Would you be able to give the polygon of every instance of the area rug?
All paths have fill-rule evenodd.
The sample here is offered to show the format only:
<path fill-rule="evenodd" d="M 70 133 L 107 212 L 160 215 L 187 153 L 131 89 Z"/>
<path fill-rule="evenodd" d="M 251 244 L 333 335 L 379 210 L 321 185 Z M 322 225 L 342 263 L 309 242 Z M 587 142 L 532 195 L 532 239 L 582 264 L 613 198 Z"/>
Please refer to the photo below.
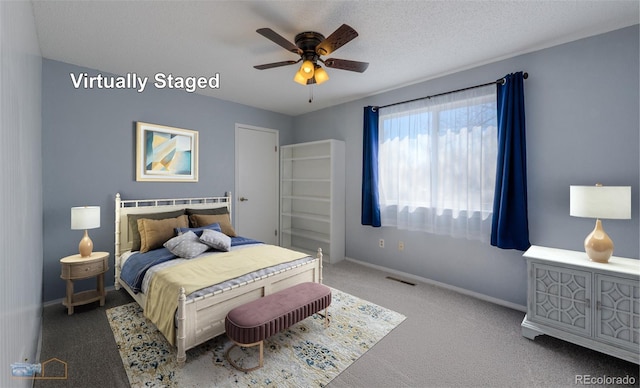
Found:
<path fill-rule="evenodd" d="M 187 352 L 187 362 L 182 368 L 177 365 L 175 350 L 151 322 L 144 317 L 141 307 L 136 302 L 109 309 L 106 313 L 130 383 L 132 387 L 266 387 L 323 387 L 372 347 L 405 319 L 403 315 L 332 288 L 332 302 L 329 308 L 330 326 L 324 329 L 324 318 L 317 314 L 266 340 L 264 348 L 264 367 L 250 372 L 241 372 L 229 365 L 224 356 L 226 349 L 232 345 L 225 335 L 219 336 Z M 248 348 L 235 347 L 230 354 L 232 359 L 241 366 L 247 367 L 258 364 L 258 347 Z"/>

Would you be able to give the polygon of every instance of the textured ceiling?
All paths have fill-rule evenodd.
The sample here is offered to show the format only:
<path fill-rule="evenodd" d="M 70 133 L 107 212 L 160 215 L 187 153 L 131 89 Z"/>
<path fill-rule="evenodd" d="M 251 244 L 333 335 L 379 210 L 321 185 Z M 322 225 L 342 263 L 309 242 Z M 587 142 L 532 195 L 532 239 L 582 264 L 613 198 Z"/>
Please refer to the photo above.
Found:
<path fill-rule="evenodd" d="M 134 72 L 152 79 L 159 72 L 181 76 L 211 77 L 219 73 L 219 89 L 201 88 L 198 93 L 293 116 L 510 57 L 639 23 L 639 5 L 638 1 L 369 1 L 34 1 L 33 4 L 38 36 L 43 57 L 120 75 Z M 314 102 L 308 103 L 309 87 L 292 82 L 297 65 L 259 71 L 253 65 L 299 58 L 255 32 L 257 28 L 269 27 L 292 42 L 296 33 L 312 30 L 327 36 L 344 23 L 351 25 L 361 35 L 329 56 L 337 58 L 369 62 L 370 66 L 364 74 L 328 68 L 330 81 L 313 87 Z"/>

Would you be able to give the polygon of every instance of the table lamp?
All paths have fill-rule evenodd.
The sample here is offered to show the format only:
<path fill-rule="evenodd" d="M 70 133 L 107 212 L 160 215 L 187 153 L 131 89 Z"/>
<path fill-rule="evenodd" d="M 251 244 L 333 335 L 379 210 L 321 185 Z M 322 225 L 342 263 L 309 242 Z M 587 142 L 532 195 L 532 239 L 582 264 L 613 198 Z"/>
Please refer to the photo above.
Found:
<path fill-rule="evenodd" d="M 603 186 L 599 184 L 594 186 L 570 186 L 570 215 L 575 217 L 596 218 L 596 224 L 594 229 L 586 238 L 584 244 L 587 255 L 592 261 L 596 262 L 607 263 L 612 254 L 614 246 L 612 240 L 603 229 L 601 219 L 631 219 L 631 186 Z"/>
<path fill-rule="evenodd" d="M 100 206 L 85 206 L 81 207 L 71 207 L 71 230 L 84 230 L 84 235 L 79 244 L 79 252 L 81 257 L 88 257 L 92 254 L 93 244 L 88 235 L 88 229 L 92 229 L 100 227 Z"/>

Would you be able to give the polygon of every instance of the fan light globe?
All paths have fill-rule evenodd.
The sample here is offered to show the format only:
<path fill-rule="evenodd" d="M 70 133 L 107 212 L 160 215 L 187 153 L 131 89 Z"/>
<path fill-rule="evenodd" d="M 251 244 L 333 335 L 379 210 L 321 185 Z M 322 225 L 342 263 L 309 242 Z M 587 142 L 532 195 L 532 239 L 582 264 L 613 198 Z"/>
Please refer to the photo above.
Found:
<path fill-rule="evenodd" d="M 307 84 L 307 80 L 301 73 L 301 71 L 297 71 L 293 79 L 296 82 L 302 85 L 306 85 Z"/>
<path fill-rule="evenodd" d="M 322 67 L 318 66 L 317 66 L 314 73 L 315 81 L 318 85 L 323 83 L 330 79 L 327 73 Z"/>
<path fill-rule="evenodd" d="M 303 78 L 307 79 L 311 79 L 314 75 L 314 64 L 309 60 L 305 60 L 302 65 L 299 72 Z"/>

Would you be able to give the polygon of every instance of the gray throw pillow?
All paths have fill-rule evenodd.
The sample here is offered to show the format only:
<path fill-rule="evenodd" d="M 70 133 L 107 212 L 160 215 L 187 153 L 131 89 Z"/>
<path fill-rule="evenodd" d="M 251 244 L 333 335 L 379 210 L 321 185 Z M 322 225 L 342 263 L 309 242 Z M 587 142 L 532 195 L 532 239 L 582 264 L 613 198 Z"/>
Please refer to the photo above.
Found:
<path fill-rule="evenodd" d="M 196 257 L 209 249 L 209 246 L 199 241 L 197 235 L 191 231 L 188 232 L 168 240 L 164 245 L 170 252 L 179 257 L 188 259 Z"/>
<path fill-rule="evenodd" d="M 225 234 L 211 229 L 207 229 L 203 231 L 203 232 L 199 240 L 208 246 L 217 250 L 226 252 L 230 250 L 231 244 L 231 238 Z"/>

